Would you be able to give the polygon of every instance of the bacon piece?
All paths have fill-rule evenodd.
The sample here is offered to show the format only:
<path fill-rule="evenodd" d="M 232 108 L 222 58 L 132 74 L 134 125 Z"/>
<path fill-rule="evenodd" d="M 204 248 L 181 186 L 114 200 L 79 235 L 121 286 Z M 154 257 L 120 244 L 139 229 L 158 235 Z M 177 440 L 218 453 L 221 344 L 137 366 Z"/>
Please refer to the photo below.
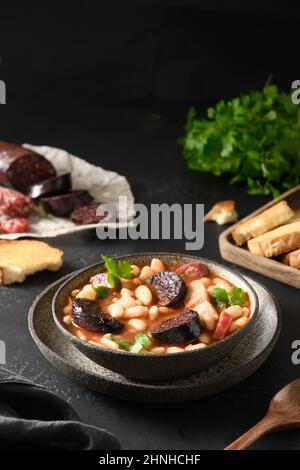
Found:
<path fill-rule="evenodd" d="M 0 232 L 4 234 L 23 233 L 28 231 L 28 220 L 25 218 L 14 218 L 6 220 L 5 220 L 1 222 L 0 227 Z"/>
<path fill-rule="evenodd" d="M 31 198 L 11 189 L 0 187 L 0 215 L 5 215 L 11 217 L 25 217 L 25 218 L 29 217 L 32 211 L 33 207 L 33 203 Z"/>
<path fill-rule="evenodd" d="M 224 311 L 223 311 L 220 316 L 219 321 L 216 328 L 214 335 L 214 338 L 218 340 L 223 340 L 229 327 L 232 321 L 232 316 L 227 313 Z"/>

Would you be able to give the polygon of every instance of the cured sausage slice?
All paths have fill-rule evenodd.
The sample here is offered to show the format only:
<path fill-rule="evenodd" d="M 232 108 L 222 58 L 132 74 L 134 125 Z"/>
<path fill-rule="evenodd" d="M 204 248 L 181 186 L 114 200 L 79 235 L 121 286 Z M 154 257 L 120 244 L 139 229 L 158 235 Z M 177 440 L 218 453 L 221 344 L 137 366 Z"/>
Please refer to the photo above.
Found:
<path fill-rule="evenodd" d="M 0 141 L 0 182 L 9 182 L 14 187 L 22 192 L 26 192 L 28 187 L 57 174 L 51 162 L 44 157 L 34 152 L 19 145 L 2 141 Z"/>
<path fill-rule="evenodd" d="M 68 216 L 75 208 L 88 204 L 93 200 L 92 196 L 85 190 L 75 190 L 64 194 L 56 195 L 47 197 L 43 197 L 39 199 L 40 202 L 45 211 L 53 214 L 60 217 Z"/>
<path fill-rule="evenodd" d="M 11 219 L 5 220 L 0 223 L 0 233 L 4 234 L 23 233 L 28 231 L 28 225 L 29 227 L 28 220 L 25 218 L 13 218 Z"/>
<path fill-rule="evenodd" d="M 106 313 L 105 313 L 97 303 L 91 300 L 81 298 L 77 298 L 73 300 L 73 322 L 80 327 L 92 331 L 97 332 L 112 333 L 121 331 L 124 325 Z"/>
<path fill-rule="evenodd" d="M 106 218 L 109 214 L 110 213 L 106 210 L 103 211 L 103 214 L 99 215 L 97 215 L 97 208 L 98 208 L 100 204 L 97 203 L 86 206 L 79 207 L 74 210 L 71 215 L 71 219 L 74 223 L 78 225 L 89 224 L 97 223 Z"/>
<path fill-rule="evenodd" d="M 11 189 L 0 187 L 0 216 L 3 215 L 10 217 L 25 217 L 25 218 L 29 217 L 32 211 L 33 207 L 33 203 L 31 198 Z"/>
<path fill-rule="evenodd" d="M 177 271 L 180 275 L 186 276 L 192 278 L 200 278 L 205 277 L 209 275 L 209 270 L 206 265 L 202 263 L 199 261 L 191 261 L 179 267 Z"/>
<path fill-rule="evenodd" d="M 146 283 L 159 300 L 159 305 L 164 306 L 174 306 L 181 302 L 185 296 L 187 289 L 185 283 L 177 273 L 170 271 L 162 271 L 152 276 L 145 281 Z"/>
<path fill-rule="evenodd" d="M 152 336 L 158 341 L 163 343 L 176 344 L 190 342 L 196 339 L 204 329 L 201 323 L 198 315 L 196 311 L 191 310 L 187 310 L 186 312 L 180 313 L 165 321 L 161 323 L 159 327 L 151 331 Z"/>
<path fill-rule="evenodd" d="M 65 173 L 60 175 L 49 178 L 39 183 L 28 188 L 27 194 L 34 199 L 47 195 L 53 195 L 61 193 L 67 193 L 71 188 L 71 173 Z"/>

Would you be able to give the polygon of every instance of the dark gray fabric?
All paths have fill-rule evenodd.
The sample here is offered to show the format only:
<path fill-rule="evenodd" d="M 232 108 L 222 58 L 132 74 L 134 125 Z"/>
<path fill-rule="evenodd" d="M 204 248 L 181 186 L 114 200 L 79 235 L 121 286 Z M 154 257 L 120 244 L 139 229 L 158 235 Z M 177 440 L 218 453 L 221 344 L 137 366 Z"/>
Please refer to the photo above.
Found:
<path fill-rule="evenodd" d="M 73 409 L 65 400 L 41 386 L 35 384 L 29 380 L 4 369 L 0 369 L 0 449 L 55 449 L 78 450 L 105 450 L 120 449 L 120 443 L 114 435 L 102 429 L 82 423 Z"/>

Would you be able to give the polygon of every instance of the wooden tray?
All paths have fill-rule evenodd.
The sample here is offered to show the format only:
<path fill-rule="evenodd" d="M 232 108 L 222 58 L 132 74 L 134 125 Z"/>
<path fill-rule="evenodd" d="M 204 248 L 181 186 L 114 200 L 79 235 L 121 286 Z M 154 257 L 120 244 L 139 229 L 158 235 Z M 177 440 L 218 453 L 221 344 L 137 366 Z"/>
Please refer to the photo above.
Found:
<path fill-rule="evenodd" d="M 231 233 L 236 224 L 221 233 L 219 240 L 219 246 L 222 257 L 226 260 L 264 275 L 300 289 L 300 271 L 284 264 L 277 260 L 271 259 L 250 253 L 247 248 L 236 246 L 232 238 Z M 260 208 L 243 219 L 241 220 L 243 221 L 247 220 L 261 213 L 266 209 L 271 207 L 282 200 L 286 200 L 289 205 L 296 213 L 295 219 L 300 219 L 300 185 L 299 185 L 283 194 Z"/>

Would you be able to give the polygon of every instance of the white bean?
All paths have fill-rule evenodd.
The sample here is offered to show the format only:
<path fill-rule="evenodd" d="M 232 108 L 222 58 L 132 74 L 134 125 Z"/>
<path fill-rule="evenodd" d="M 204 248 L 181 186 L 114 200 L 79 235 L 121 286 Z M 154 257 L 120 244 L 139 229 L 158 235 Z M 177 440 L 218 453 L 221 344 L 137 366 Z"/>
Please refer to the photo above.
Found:
<path fill-rule="evenodd" d="M 137 318 L 146 316 L 148 313 L 148 308 L 144 306 L 133 306 L 126 309 L 125 317 L 128 318 Z"/>
<path fill-rule="evenodd" d="M 134 297 L 124 296 L 120 298 L 117 303 L 124 307 L 125 309 L 131 307 L 135 306 L 136 305 Z"/>
<path fill-rule="evenodd" d="M 70 315 L 65 315 L 63 318 L 63 322 L 68 325 L 70 325 L 72 322 L 72 316 Z"/>
<path fill-rule="evenodd" d="M 167 348 L 167 353 L 176 353 L 183 352 L 184 350 L 184 349 L 177 347 L 174 346 L 172 347 L 173 346 Z"/>
<path fill-rule="evenodd" d="M 78 337 L 82 340 L 86 340 L 87 339 L 84 333 L 80 330 L 79 329 L 76 333 Z"/>
<path fill-rule="evenodd" d="M 161 354 L 165 353 L 165 348 L 163 347 L 155 347 L 150 351 L 153 353 L 157 354 Z"/>
<path fill-rule="evenodd" d="M 169 313 L 170 309 L 167 307 L 160 307 L 158 308 L 159 312 L 159 313 L 164 314 L 165 314 Z"/>
<path fill-rule="evenodd" d="M 72 310 L 72 306 L 73 305 L 69 304 L 68 305 L 64 307 L 63 312 L 66 316 L 67 315 L 71 314 Z"/>
<path fill-rule="evenodd" d="M 250 315 L 250 311 L 247 307 L 243 307 L 245 308 L 242 308 L 243 312 L 243 315 L 248 318 Z"/>
<path fill-rule="evenodd" d="M 241 317 L 243 315 L 243 311 L 241 307 L 238 305 L 234 305 L 225 309 L 224 312 L 228 313 L 232 318 L 232 319 L 236 319 Z"/>
<path fill-rule="evenodd" d="M 114 318 L 118 319 L 124 317 L 124 315 L 125 311 L 123 306 L 119 303 L 113 303 L 109 305 L 107 309 L 110 315 Z"/>
<path fill-rule="evenodd" d="M 231 290 L 232 286 L 229 282 L 224 279 L 219 278 L 215 278 L 214 281 L 214 283 L 217 287 L 225 289 L 228 293 Z"/>
<path fill-rule="evenodd" d="M 154 306 L 150 307 L 149 312 L 149 317 L 151 321 L 153 321 L 157 319 L 159 315 L 159 310 L 157 306 L 156 305 L 152 305 Z"/>
<path fill-rule="evenodd" d="M 207 278 L 208 277 L 205 277 L 201 278 L 202 285 L 203 284 L 206 288 L 210 286 L 212 283 L 211 279 Z"/>
<path fill-rule="evenodd" d="M 96 300 L 97 296 L 97 295 L 95 291 L 92 287 L 92 285 L 88 284 L 89 285 L 85 285 L 82 290 L 78 293 L 77 297 L 91 300 Z"/>
<path fill-rule="evenodd" d="M 141 285 L 137 287 L 135 291 L 135 294 L 137 298 L 142 304 L 147 306 L 147 305 L 151 304 L 153 296 L 149 288 L 145 285 Z"/>
<path fill-rule="evenodd" d="M 236 323 L 240 329 L 241 328 L 243 327 L 248 323 L 248 319 L 244 316 L 236 320 Z"/>
<path fill-rule="evenodd" d="M 207 291 L 210 295 L 211 293 L 216 287 L 216 285 L 211 285 L 207 287 Z"/>
<path fill-rule="evenodd" d="M 207 333 L 203 332 L 203 334 L 202 332 L 198 338 L 200 342 L 206 344 L 206 345 L 210 344 L 210 337 Z"/>
<path fill-rule="evenodd" d="M 140 332 L 145 331 L 147 327 L 147 323 L 143 320 L 136 318 L 132 319 L 131 318 L 128 322 L 128 325 L 134 329 L 135 331 L 139 331 Z"/>
<path fill-rule="evenodd" d="M 99 346 L 99 342 L 97 342 L 93 340 L 89 340 L 88 343 L 98 346 Z"/>
<path fill-rule="evenodd" d="M 135 277 L 138 277 L 140 273 L 140 269 L 139 267 L 135 265 L 131 265 L 131 268 L 133 273 Z"/>
<path fill-rule="evenodd" d="M 72 291 L 71 294 L 72 297 L 76 297 L 80 291 L 80 289 L 76 289 Z"/>
<path fill-rule="evenodd" d="M 248 320 L 245 316 L 243 316 L 233 321 L 232 322 L 229 327 L 228 330 L 229 333 L 232 333 L 240 329 L 247 324 Z"/>
<path fill-rule="evenodd" d="M 100 341 L 100 343 L 101 343 L 108 348 L 113 350 L 117 350 L 119 349 L 117 343 L 116 343 L 112 340 L 108 338 L 102 337 Z"/>
<path fill-rule="evenodd" d="M 133 287 L 134 283 L 134 279 L 129 279 L 123 278 L 121 277 L 120 279 L 122 287 L 123 288 L 131 289 Z"/>
<path fill-rule="evenodd" d="M 126 288 L 122 288 L 120 292 L 121 296 L 130 296 L 130 297 L 134 296 L 134 294 L 132 290 Z"/>
<path fill-rule="evenodd" d="M 187 350 L 192 350 L 201 349 L 207 347 L 207 345 L 203 343 L 197 343 L 199 344 L 189 345 L 184 349 Z"/>
<path fill-rule="evenodd" d="M 161 260 L 157 258 L 153 258 L 151 262 L 151 269 L 155 272 L 160 272 L 164 270 L 165 268 L 165 267 Z"/>
<path fill-rule="evenodd" d="M 145 280 L 154 274 L 154 271 L 148 266 L 144 266 L 140 274 L 139 278 L 144 281 Z"/>

